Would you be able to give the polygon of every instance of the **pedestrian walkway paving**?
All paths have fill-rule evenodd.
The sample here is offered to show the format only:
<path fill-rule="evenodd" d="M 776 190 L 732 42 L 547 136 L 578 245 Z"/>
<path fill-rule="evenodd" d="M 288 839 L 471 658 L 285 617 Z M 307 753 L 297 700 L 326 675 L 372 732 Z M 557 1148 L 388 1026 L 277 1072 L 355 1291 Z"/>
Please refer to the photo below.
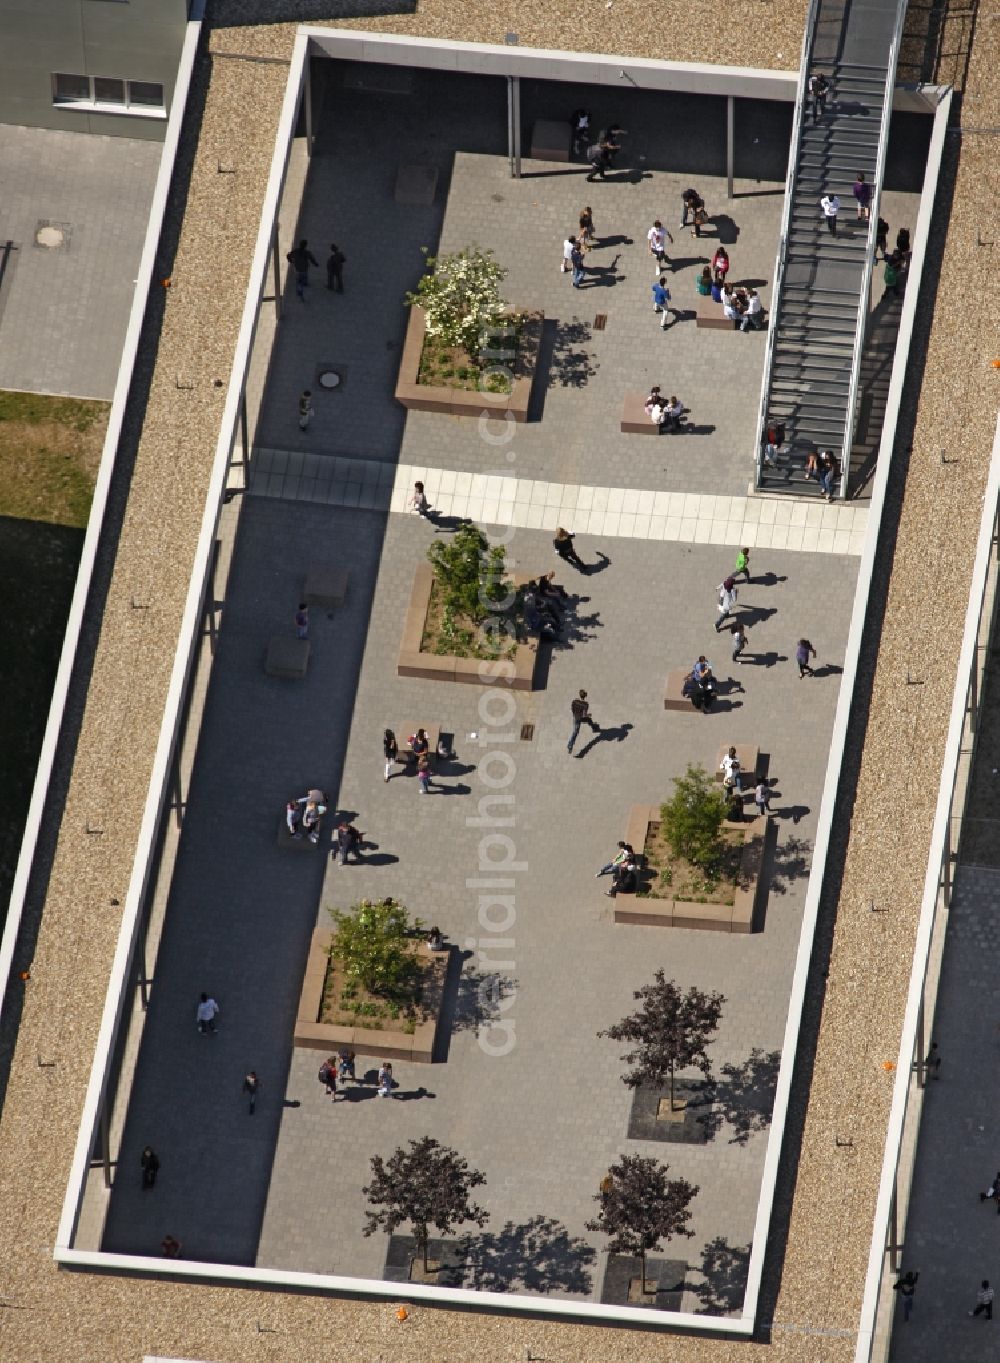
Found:
<path fill-rule="evenodd" d="M 267 448 L 256 450 L 248 487 L 252 495 L 405 513 L 415 480 L 422 480 L 434 514 L 440 518 L 467 518 L 484 524 L 553 530 L 562 524 L 575 533 L 698 544 L 740 544 L 753 547 L 860 556 L 868 524 L 868 506 L 759 498 L 558 483 L 486 474 Z"/>

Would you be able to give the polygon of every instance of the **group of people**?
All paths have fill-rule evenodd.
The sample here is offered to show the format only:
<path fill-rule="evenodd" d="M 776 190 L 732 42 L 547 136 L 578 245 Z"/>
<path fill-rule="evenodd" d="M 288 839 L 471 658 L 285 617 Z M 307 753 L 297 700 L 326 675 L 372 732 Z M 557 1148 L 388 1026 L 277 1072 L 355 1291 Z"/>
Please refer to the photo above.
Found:
<path fill-rule="evenodd" d="M 337 1100 L 338 1084 L 344 1085 L 348 1079 L 354 1084 L 358 1083 L 355 1064 L 356 1056 L 353 1050 L 342 1048 L 334 1055 L 330 1055 L 321 1065 L 318 1072 L 318 1081 L 324 1085 L 326 1094 Z M 378 1097 L 390 1097 L 396 1082 L 393 1077 L 391 1061 L 385 1060 L 378 1069 L 376 1093 Z"/>
<path fill-rule="evenodd" d="M 527 633 L 541 639 L 554 640 L 560 636 L 563 625 L 563 613 L 569 597 L 565 589 L 554 581 L 554 570 L 527 583 L 520 595 L 522 617 Z"/>
<path fill-rule="evenodd" d="M 588 205 L 581 208 L 577 232 L 567 235 L 564 241 L 560 271 L 572 273 L 572 282 L 574 287 L 581 287 L 586 272 L 585 257 L 588 252 L 595 248 L 597 241 L 592 208 Z"/>
<path fill-rule="evenodd" d="M 605 178 L 606 172 L 613 168 L 616 156 L 621 149 L 620 137 L 628 132 L 614 120 L 598 131 L 596 139 L 591 140 L 592 132 L 589 109 L 577 108 L 570 117 L 572 150 L 574 154 L 583 156 L 590 168 L 587 177 L 588 181 Z"/>
<path fill-rule="evenodd" d="M 804 463 L 805 475 L 819 483 L 822 495 L 827 502 L 832 502 L 841 470 L 840 461 L 832 449 L 821 449 L 814 445 L 807 450 Z M 775 418 L 770 418 L 766 427 L 763 461 L 765 465 L 776 467 L 777 457 L 783 450 L 786 438 L 785 422 Z M 791 470 L 786 468 L 786 479 L 791 478 Z"/>
<path fill-rule="evenodd" d="M 676 395 L 671 395 L 668 401 L 662 394 L 659 385 L 653 385 L 644 403 L 644 409 L 651 422 L 657 425 L 662 432 L 679 431 L 683 429 L 685 407 Z"/>
<path fill-rule="evenodd" d="M 291 838 L 297 840 L 305 836 L 313 844 L 318 844 L 322 828 L 322 820 L 328 809 L 327 796 L 320 790 L 314 788 L 298 799 L 289 800 L 286 805 L 285 820 L 287 830 Z M 349 855 L 353 855 L 356 862 L 362 861 L 359 849 L 363 836 L 355 826 L 343 820 L 337 827 L 334 838 L 334 854 L 344 866 Z"/>

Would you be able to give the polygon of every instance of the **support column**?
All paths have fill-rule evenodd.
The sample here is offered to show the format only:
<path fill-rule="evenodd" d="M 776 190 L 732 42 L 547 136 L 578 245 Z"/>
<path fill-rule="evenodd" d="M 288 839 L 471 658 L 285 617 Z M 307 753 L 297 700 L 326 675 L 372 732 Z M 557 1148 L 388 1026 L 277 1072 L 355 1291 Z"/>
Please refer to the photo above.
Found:
<path fill-rule="evenodd" d="M 102 1148 L 101 1154 L 102 1158 L 104 1185 L 106 1189 L 110 1189 L 112 1185 L 110 1151 L 110 1141 L 109 1122 L 107 1108 L 107 1098 L 101 1105 L 99 1124 L 100 1139 Z"/>
<path fill-rule="evenodd" d="M 278 221 L 274 225 L 272 241 L 272 253 L 274 276 L 274 299 L 276 319 L 280 321 L 281 313 L 281 274 Z"/>
<path fill-rule="evenodd" d="M 924 1061 L 926 1054 L 924 1011 L 923 999 L 918 1012 L 916 1045 L 918 1050 L 915 1065 L 918 1087 L 923 1088 L 926 1083 L 926 1075 Z"/>
<path fill-rule="evenodd" d="M 313 147 L 313 117 L 311 71 L 311 59 L 307 53 L 304 68 L 304 87 L 303 91 L 305 132 L 307 155 L 311 158 Z"/>
<path fill-rule="evenodd" d="M 519 77 L 508 76 L 508 141 L 510 172 L 511 178 L 521 178 L 521 130 Z"/>
<path fill-rule="evenodd" d="M 732 201 L 734 190 L 734 144 L 735 122 L 735 97 L 730 94 L 727 98 L 726 123 L 726 155 L 727 177 L 727 197 Z"/>
<path fill-rule="evenodd" d="M 902 1247 L 899 1243 L 898 1234 L 898 1219 L 896 1186 L 894 1181 L 890 1215 L 890 1228 L 889 1233 L 890 1239 L 887 1249 L 889 1256 L 890 1266 L 892 1273 L 898 1273 L 900 1264 L 900 1251 Z"/>
<path fill-rule="evenodd" d="M 248 420 L 245 386 L 240 395 L 239 410 L 240 435 L 244 470 L 244 486 L 248 484 L 249 480 L 248 475 L 250 459 L 250 449 L 248 431 Z"/>

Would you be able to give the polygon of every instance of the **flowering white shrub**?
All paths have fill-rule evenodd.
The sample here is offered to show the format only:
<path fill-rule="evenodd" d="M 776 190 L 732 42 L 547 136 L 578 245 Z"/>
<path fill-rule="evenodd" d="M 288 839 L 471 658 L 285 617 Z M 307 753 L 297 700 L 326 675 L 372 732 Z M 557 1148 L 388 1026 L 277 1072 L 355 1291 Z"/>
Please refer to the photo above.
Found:
<path fill-rule="evenodd" d="M 415 291 L 407 293 L 405 301 L 408 306 L 419 306 L 425 310 L 427 334 L 448 346 L 462 346 L 473 360 L 478 358 L 485 331 L 496 324 L 507 305 L 500 292 L 500 285 L 508 272 L 495 259 L 492 251 L 473 246 L 460 252 L 434 257 L 427 255 L 427 272 L 420 280 Z"/>

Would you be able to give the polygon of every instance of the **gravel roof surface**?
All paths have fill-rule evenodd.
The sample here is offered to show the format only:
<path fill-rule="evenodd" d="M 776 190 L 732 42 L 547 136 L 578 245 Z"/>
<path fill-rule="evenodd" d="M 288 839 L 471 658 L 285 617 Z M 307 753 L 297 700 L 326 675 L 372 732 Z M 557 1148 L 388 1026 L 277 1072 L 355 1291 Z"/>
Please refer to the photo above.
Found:
<path fill-rule="evenodd" d="M 179 233 L 170 291 L 157 297 L 139 361 L 150 392 L 126 422 L 138 442 L 127 504 L 21 1019 L 0 1128 L 0 1356 L 18 1363 L 114 1363 L 152 1354 L 226 1362 L 334 1358 L 433 1363 L 541 1358 L 591 1363 L 746 1360 L 757 1345 L 418 1308 L 400 1325 L 392 1305 L 59 1271 L 50 1257 L 100 1018 L 136 841 L 136 811 L 147 788 L 225 393 L 211 382 L 229 373 L 286 75 L 283 65 L 201 57 L 192 94 L 204 117 L 190 120 L 180 161 L 191 177 L 176 177 L 168 225 Z M 888 597 L 884 621 L 872 631 L 860 686 L 873 679 L 870 711 L 851 728 L 847 770 L 857 774 L 857 798 L 844 802 L 832 855 L 843 876 L 822 913 L 819 957 L 830 950 L 824 998 L 819 969 L 806 1014 L 819 1024 L 810 1085 L 799 1081 L 793 1095 L 792 1132 L 801 1131 L 801 1159 L 779 1184 L 778 1215 L 787 1217 L 787 1244 L 766 1273 L 764 1319 L 774 1319 L 768 1349 L 777 1359 L 848 1362 L 853 1352 L 892 1082 L 881 1063 L 895 1057 L 997 404 L 996 328 L 977 283 L 993 252 L 977 245 L 977 228 L 992 222 L 1000 184 L 994 137 L 950 136 L 944 178 L 955 194 L 936 222 L 905 408 L 915 423 L 912 453 L 893 475 L 884 548 L 871 598 Z M 413 15 L 351 21 L 362 26 L 489 41 L 514 28 L 523 43 L 708 60 L 722 11 L 716 3 L 665 4 L 654 34 L 647 2 L 578 3 L 464 5 L 433 0 Z M 804 4 L 781 16 L 767 0 L 737 0 L 725 8 L 727 41 L 743 61 L 775 66 L 777 49 L 794 65 Z M 280 6 L 222 0 L 213 8 L 212 48 L 283 57 L 290 49 L 291 24 L 249 27 Z M 989 58 L 991 25 L 980 25 L 967 81 L 978 127 L 1000 126 L 1000 93 Z M 282 15 L 318 21 L 316 8 L 283 0 Z M 925 685 L 902 686 L 907 666 Z M 961 457 L 942 466 L 941 446 Z"/>

